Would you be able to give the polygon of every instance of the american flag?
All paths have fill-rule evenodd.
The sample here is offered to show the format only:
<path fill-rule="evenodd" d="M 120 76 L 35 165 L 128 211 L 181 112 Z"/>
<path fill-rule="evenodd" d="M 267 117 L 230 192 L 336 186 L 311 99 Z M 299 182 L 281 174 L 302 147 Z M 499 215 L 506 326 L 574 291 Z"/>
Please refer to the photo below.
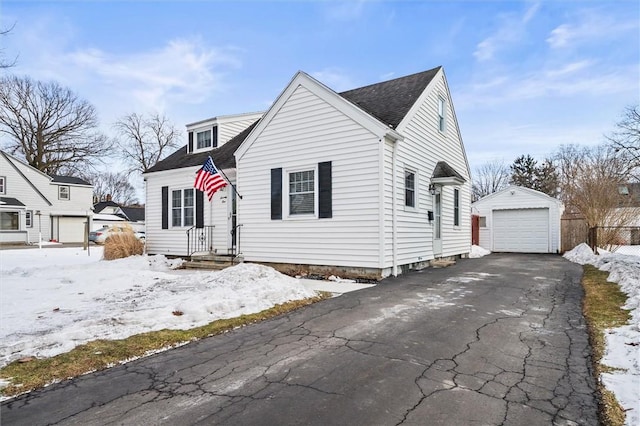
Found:
<path fill-rule="evenodd" d="M 199 190 L 207 193 L 209 201 L 211 201 L 214 194 L 217 190 L 227 185 L 227 183 L 216 168 L 211 157 L 209 156 L 201 168 L 197 171 L 194 187 Z"/>

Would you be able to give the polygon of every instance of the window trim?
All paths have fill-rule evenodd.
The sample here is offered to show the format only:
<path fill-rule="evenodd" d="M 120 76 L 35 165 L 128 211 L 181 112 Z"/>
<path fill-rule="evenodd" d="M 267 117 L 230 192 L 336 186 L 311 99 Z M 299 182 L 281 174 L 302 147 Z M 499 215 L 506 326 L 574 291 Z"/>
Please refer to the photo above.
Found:
<path fill-rule="evenodd" d="M 440 133 L 445 133 L 446 129 L 446 101 L 444 97 L 438 94 L 437 116 L 438 114 L 438 129 Z"/>
<path fill-rule="evenodd" d="M 33 228 L 33 210 L 26 210 L 25 213 L 25 227 L 28 228 Z"/>
<path fill-rule="evenodd" d="M 453 193 L 453 223 L 454 227 L 458 227 L 461 225 L 460 202 L 460 189 L 458 188 L 454 188 Z"/>
<path fill-rule="evenodd" d="M 20 223 L 20 211 L 14 210 L 5 210 L 7 211 L 2 211 L 1 210 L 0 215 L 9 214 L 13 217 L 11 219 L 12 225 L 15 221 L 16 227 L 17 228 L 0 228 L 0 231 L 19 231 L 21 230 Z M 1 217 L 0 220 L 0 224 L 2 224 L 3 223 Z"/>
<path fill-rule="evenodd" d="M 212 138 L 212 129 L 208 128 L 210 129 L 205 129 L 200 131 L 196 131 L 195 133 L 196 145 L 196 150 L 211 148 L 213 139 Z M 202 145 L 201 147 L 200 135 L 206 133 L 209 132 L 208 145 Z M 206 139 L 203 140 L 206 141 Z"/>
<path fill-rule="evenodd" d="M 317 163 L 312 166 L 302 166 L 283 170 L 283 192 L 282 196 L 283 206 L 283 212 L 286 219 L 295 220 L 315 218 L 316 220 L 318 218 L 319 202 L 319 190 L 318 167 Z M 309 171 L 313 172 L 313 213 L 291 213 L 290 206 L 290 199 L 291 195 L 290 188 L 290 176 L 295 173 L 307 172 Z"/>
<path fill-rule="evenodd" d="M 417 171 L 409 167 L 405 167 L 404 174 L 404 206 L 405 210 L 412 211 L 417 211 L 419 204 L 419 175 Z M 409 190 L 407 187 L 407 178 L 408 174 L 412 174 L 414 178 L 413 187 L 413 205 L 407 204 L 407 191 Z"/>
<path fill-rule="evenodd" d="M 59 185 L 58 188 L 58 199 L 60 200 L 69 201 L 70 199 L 70 186 L 68 185 Z M 66 196 L 62 196 L 63 193 L 63 189 L 66 189 Z"/>
<path fill-rule="evenodd" d="M 6 195 L 6 176 L 0 176 L 0 195 Z"/>
<path fill-rule="evenodd" d="M 171 189 L 170 204 L 170 220 L 171 228 L 182 228 L 195 226 L 196 210 L 196 196 L 194 188 L 180 188 L 176 189 Z M 192 192 L 192 205 L 186 205 L 186 195 L 188 192 Z M 191 219 L 190 223 L 186 223 L 186 213 L 188 209 L 191 209 Z M 175 197 L 176 192 L 180 194 L 178 198 L 179 205 L 174 205 Z M 176 224 L 176 217 L 173 212 L 179 212 L 179 224 Z"/>

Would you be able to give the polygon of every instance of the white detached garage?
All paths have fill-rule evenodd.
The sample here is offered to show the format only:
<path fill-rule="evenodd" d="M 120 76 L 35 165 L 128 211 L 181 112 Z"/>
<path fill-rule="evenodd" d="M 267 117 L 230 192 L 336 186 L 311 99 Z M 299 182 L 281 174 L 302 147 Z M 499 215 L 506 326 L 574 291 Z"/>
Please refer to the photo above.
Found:
<path fill-rule="evenodd" d="M 472 204 L 472 214 L 480 216 L 479 223 L 479 246 L 494 252 L 553 253 L 558 253 L 560 249 L 560 219 L 563 209 L 562 203 L 558 200 L 543 193 L 527 188 L 515 186 L 511 186 L 503 190 L 486 196 Z"/>

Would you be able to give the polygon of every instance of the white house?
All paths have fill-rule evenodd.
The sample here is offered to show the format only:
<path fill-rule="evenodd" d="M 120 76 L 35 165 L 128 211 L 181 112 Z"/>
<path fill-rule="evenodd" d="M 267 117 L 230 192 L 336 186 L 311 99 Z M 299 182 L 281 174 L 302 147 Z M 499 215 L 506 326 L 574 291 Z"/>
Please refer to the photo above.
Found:
<path fill-rule="evenodd" d="M 145 208 L 141 206 L 123 206 L 111 200 L 110 196 L 107 196 L 107 200 L 96 203 L 93 207 L 93 211 L 92 230 L 96 230 L 101 228 L 106 225 L 128 225 L 135 231 L 145 232 Z"/>
<path fill-rule="evenodd" d="M 80 178 L 61 176 L 49 176 L 28 165 L 7 153 L 0 151 L 0 243 L 34 243 L 39 241 L 40 235 L 44 241 L 53 240 L 70 243 L 83 242 L 86 234 L 85 225 L 91 218 L 93 186 Z"/>
<path fill-rule="evenodd" d="M 237 198 L 229 188 L 216 194 L 212 203 L 204 207 L 203 223 L 210 219 L 215 233 L 225 232 L 228 245 L 219 237 L 214 237 L 208 248 L 219 253 L 233 252 L 241 254 L 245 260 L 309 270 L 330 270 L 349 275 L 381 277 L 424 265 L 434 258 L 465 256 L 470 251 L 470 172 L 444 70 L 439 67 L 427 71 L 341 93 L 337 93 L 302 72 L 297 73 L 261 120 L 246 129 L 220 148 L 210 152 L 216 164 L 227 172 L 242 198 Z M 188 146 L 161 162 L 147 174 L 147 242 L 149 252 L 185 255 L 186 238 L 184 224 L 177 226 L 185 204 L 180 204 L 179 192 L 192 187 L 195 173 L 208 154 L 189 153 Z M 160 213 L 160 217 L 152 217 L 152 212 Z"/>
<path fill-rule="evenodd" d="M 560 252 L 560 220 L 564 207 L 560 201 L 541 192 L 527 188 L 515 186 L 510 186 L 502 190 L 484 197 L 472 204 L 472 213 L 479 216 L 479 243 L 481 247 L 494 252 L 556 253 Z"/>
<path fill-rule="evenodd" d="M 217 166 L 223 170 L 231 180 L 235 177 L 235 164 L 232 153 L 237 147 L 236 141 L 240 135 L 246 136 L 245 128 L 254 124 L 261 117 L 263 113 L 252 113 L 216 117 L 187 125 L 188 144 L 155 165 L 144 176 L 146 187 L 145 220 L 147 249 L 148 253 L 181 256 L 189 256 L 195 252 L 215 250 L 218 254 L 232 253 L 236 244 L 231 232 L 235 218 L 233 211 L 235 202 L 228 202 L 229 188 L 224 188 L 216 193 L 211 203 L 198 191 L 193 188 L 196 173 L 210 154 L 213 154 Z"/>

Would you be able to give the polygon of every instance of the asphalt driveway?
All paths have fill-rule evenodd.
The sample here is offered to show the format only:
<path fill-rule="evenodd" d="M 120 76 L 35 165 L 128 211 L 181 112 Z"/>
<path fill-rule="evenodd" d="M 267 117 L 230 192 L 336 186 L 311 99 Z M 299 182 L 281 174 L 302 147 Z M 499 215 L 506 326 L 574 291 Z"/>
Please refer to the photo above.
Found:
<path fill-rule="evenodd" d="M 343 295 L 281 317 L 63 383 L 2 403 L 0 418 L 3 425 L 81 424 L 88 425 L 222 424 L 227 425 L 548 425 L 597 424 L 594 384 L 590 369 L 590 351 L 581 308 L 581 267 L 554 255 L 494 254 L 484 258 L 463 260 L 448 268 L 427 270 L 384 281 L 377 286 Z"/>

